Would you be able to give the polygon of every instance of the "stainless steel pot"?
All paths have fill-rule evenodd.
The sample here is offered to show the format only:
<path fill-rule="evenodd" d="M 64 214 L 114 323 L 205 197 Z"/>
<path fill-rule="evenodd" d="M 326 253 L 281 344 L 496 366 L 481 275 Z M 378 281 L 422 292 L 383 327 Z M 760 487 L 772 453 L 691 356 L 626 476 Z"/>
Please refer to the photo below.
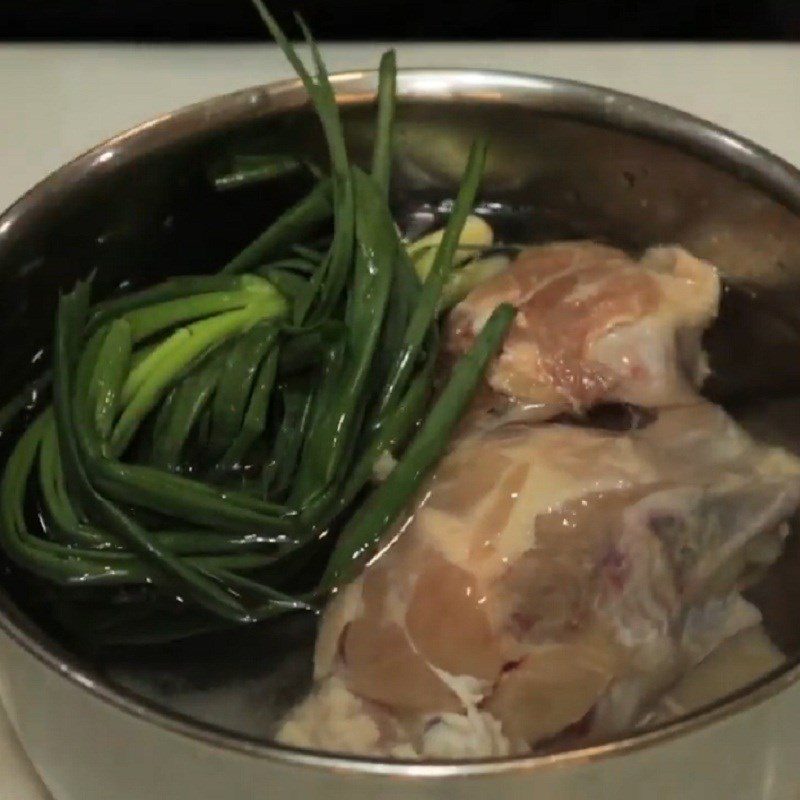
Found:
<path fill-rule="evenodd" d="M 679 242 L 718 264 L 736 285 L 756 286 L 769 303 L 749 318 L 736 311 L 709 341 L 722 377 L 713 389 L 721 395 L 794 383 L 791 312 L 800 280 L 800 173 L 746 140 L 668 108 L 615 92 L 555 79 L 486 71 L 416 70 L 401 73 L 396 194 L 401 209 L 452 196 L 468 143 L 477 132 L 488 134 L 492 147 L 483 194 L 486 203 L 512 204 L 527 215 L 529 229 L 540 239 L 591 235 L 634 249 L 657 242 Z M 267 798 L 443 798 L 528 797 L 542 800 L 659 797 L 687 800 L 787 800 L 800 796 L 800 668 L 796 659 L 746 692 L 690 718 L 626 740 L 560 755 L 463 764 L 401 764 L 294 751 L 179 715 L 102 679 L 89 662 L 63 650 L 20 609 L 31 604 L 11 591 L 0 596 L 0 693 L 22 741 L 57 800 L 261 800 Z M 290 81 L 217 98 L 156 119 L 104 143 L 52 175 L 0 217 L 0 363 L 4 380 L 0 400 L 10 396 L 35 369 L 30 360 L 48 342 L 57 291 L 95 268 L 101 290 L 127 280 L 147 281 L 167 272 L 209 270 L 253 234 L 297 188 L 290 181 L 221 198 L 209 190 L 205 170 L 230 147 L 255 142 L 319 150 L 319 134 L 298 83 Z M 352 153 L 367 154 L 376 75 L 368 72 L 337 75 L 334 83 L 345 114 Z M 799 643 L 787 599 L 785 646 L 792 651 Z"/>

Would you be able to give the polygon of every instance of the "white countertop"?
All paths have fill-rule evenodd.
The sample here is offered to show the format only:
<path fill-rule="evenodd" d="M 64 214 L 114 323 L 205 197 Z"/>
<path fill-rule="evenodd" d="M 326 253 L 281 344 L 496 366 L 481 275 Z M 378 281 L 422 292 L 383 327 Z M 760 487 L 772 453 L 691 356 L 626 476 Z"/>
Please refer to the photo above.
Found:
<path fill-rule="evenodd" d="M 51 170 L 98 141 L 157 114 L 203 98 L 290 75 L 290 71 L 274 45 L 231 46 L 88 46 L 0 45 L 0 209 L 4 207 Z M 478 66 L 543 73 L 583 80 L 650 97 L 704 117 L 744 135 L 796 163 L 800 163 L 800 96 L 796 90 L 800 59 L 800 45 L 574 45 L 514 43 L 501 45 L 443 44 L 402 44 L 397 47 L 400 66 Z M 324 46 L 328 66 L 333 70 L 374 66 L 384 45 L 334 45 Z"/>
<path fill-rule="evenodd" d="M 196 100 L 290 75 L 290 71 L 274 45 L 172 46 L 0 45 L 0 210 L 53 169 L 100 140 L 155 115 Z M 800 96 L 796 87 L 800 66 L 800 45 L 577 45 L 516 43 L 497 45 L 451 44 L 397 44 L 399 66 L 463 66 L 515 70 L 573 78 L 649 97 L 698 115 L 745 135 L 795 164 L 800 164 Z M 47 796 L 19 748 L 0 709 L 0 800 L 45 800 Z M 324 45 L 325 58 L 331 70 L 376 66 L 383 44 L 351 45 Z"/>

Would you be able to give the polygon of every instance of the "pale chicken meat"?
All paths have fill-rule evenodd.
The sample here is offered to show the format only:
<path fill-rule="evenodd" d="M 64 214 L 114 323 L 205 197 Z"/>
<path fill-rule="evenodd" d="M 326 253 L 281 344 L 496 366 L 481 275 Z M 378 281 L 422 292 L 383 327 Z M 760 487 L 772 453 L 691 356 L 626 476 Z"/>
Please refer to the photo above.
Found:
<path fill-rule="evenodd" d="M 800 462 L 782 450 L 757 444 L 721 409 L 696 398 L 685 406 L 660 410 L 654 421 L 637 430 L 617 432 L 567 424 L 507 422 L 461 434 L 360 577 L 340 591 L 324 613 L 317 642 L 314 691 L 285 721 L 279 738 L 299 746 L 407 758 L 463 758 L 507 755 L 596 740 L 630 729 L 672 684 L 726 640 L 759 623 L 759 612 L 739 594 L 780 552 L 790 516 L 800 500 Z"/>
<path fill-rule="evenodd" d="M 580 411 L 600 402 L 624 402 L 653 407 L 689 401 L 707 370 L 700 342 L 702 331 L 717 315 L 721 283 L 716 269 L 678 247 L 658 247 L 649 249 L 638 262 L 617 249 L 590 242 L 563 242 L 523 249 L 508 269 L 476 287 L 449 315 L 446 345 L 451 353 L 465 353 L 497 304 L 505 301 L 517 307 L 517 314 L 501 353 L 489 371 L 486 381 L 497 394 L 540 409 L 539 417 L 546 418 L 563 411 Z"/>
<path fill-rule="evenodd" d="M 714 267 L 675 247 L 650 248 L 637 262 L 619 250 L 590 242 L 564 242 L 523 249 L 507 269 L 480 285 L 453 309 L 446 324 L 445 349 L 452 357 L 467 351 L 496 305 L 507 301 L 518 310 L 500 353 L 487 370 L 486 384 L 448 451 L 359 578 L 339 591 L 323 614 L 316 646 L 314 689 L 284 721 L 278 738 L 296 746 L 399 758 L 463 759 L 538 752 L 595 741 L 665 718 L 701 693 L 691 678 L 700 664 L 708 675 L 716 652 L 756 651 L 746 673 L 779 660 L 759 632 L 760 612 L 740 594 L 778 557 L 800 498 L 800 461 L 782 450 L 757 444 L 725 412 L 697 395 L 707 370 L 700 337 L 719 310 L 720 278 Z M 604 415 L 609 405 L 624 404 L 623 424 L 615 428 Z"/>
<path fill-rule="evenodd" d="M 663 696 L 653 706 L 640 720 L 639 727 L 649 727 L 669 721 L 728 697 L 784 665 L 787 659 L 766 634 L 762 625 L 752 625 L 727 639 L 715 649 Z"/>

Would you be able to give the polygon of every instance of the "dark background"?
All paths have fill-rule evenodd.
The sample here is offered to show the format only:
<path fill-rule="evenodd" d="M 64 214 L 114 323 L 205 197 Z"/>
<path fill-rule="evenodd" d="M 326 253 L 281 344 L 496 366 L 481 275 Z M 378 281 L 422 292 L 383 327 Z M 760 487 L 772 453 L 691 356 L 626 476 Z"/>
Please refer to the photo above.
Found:
<path fill-rule="evenodd" d="M 326 0 L 273 0 L 268 4 L 281 22 L 288 23 L 293 9 L 302 12 L 318 39 L 474 39 L 523 39 L 544 40 L 575 39 L 800 40 L 800 0 L 612 0 Z M 264 39 L 266 34 L 248 0 L 0 0 L 0 40 L 243 41 Z"/>

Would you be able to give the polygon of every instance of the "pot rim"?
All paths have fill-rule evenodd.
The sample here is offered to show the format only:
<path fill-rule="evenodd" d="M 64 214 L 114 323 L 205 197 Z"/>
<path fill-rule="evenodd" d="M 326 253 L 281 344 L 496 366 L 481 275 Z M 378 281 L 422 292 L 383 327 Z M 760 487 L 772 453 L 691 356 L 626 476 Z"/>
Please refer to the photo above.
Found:
<path fill-rule="evenodd" d="M 332 772 L 419 779 L 477 777 L 510 772 L 518 773 L 611 759 L 658 745 L 718 723 L 774 697 L 800 679 L 800 660 L 795 658 L 743 690 L 696 713 L 650 730 L 595 746 L 548 755 L 454 762 L 427 762 L 393 761 L 296 749 L 226 730 L 166 709 L 92 675 L 79 659 L 53 642 L 17 609 L 10 597 L 0 589 L 0 632 L 54 673 L 102 703 L 139 720 L 212 747 L 291 766 L 312 767 Z M 535 108 L 546 115 L 568 117 L 654 139 L 689 152 L 757 187 L 800 216 L 800 171 L 767 150 L 723 128 L 673 108 L 626 93 L 566 79 L 508 71 L 439 68 L 398 70 L 398 98 L 426 102 L 469 102 L 513 104 Z M 49 205 L 96 171 L 114 169 L 120 158 L 164 146 L 189 135 L 306 106 L 308 98 L 299 80 L 289 79 L 237 91 L 194 103 L 151 119 L 98 144 L 43 179 L 0 215 L 0 243 L 42 205 Z M 336 73 L 330 76 L 340 105 L 358 104 L 374 99 L 378 73 L 372 70 Z"/>

